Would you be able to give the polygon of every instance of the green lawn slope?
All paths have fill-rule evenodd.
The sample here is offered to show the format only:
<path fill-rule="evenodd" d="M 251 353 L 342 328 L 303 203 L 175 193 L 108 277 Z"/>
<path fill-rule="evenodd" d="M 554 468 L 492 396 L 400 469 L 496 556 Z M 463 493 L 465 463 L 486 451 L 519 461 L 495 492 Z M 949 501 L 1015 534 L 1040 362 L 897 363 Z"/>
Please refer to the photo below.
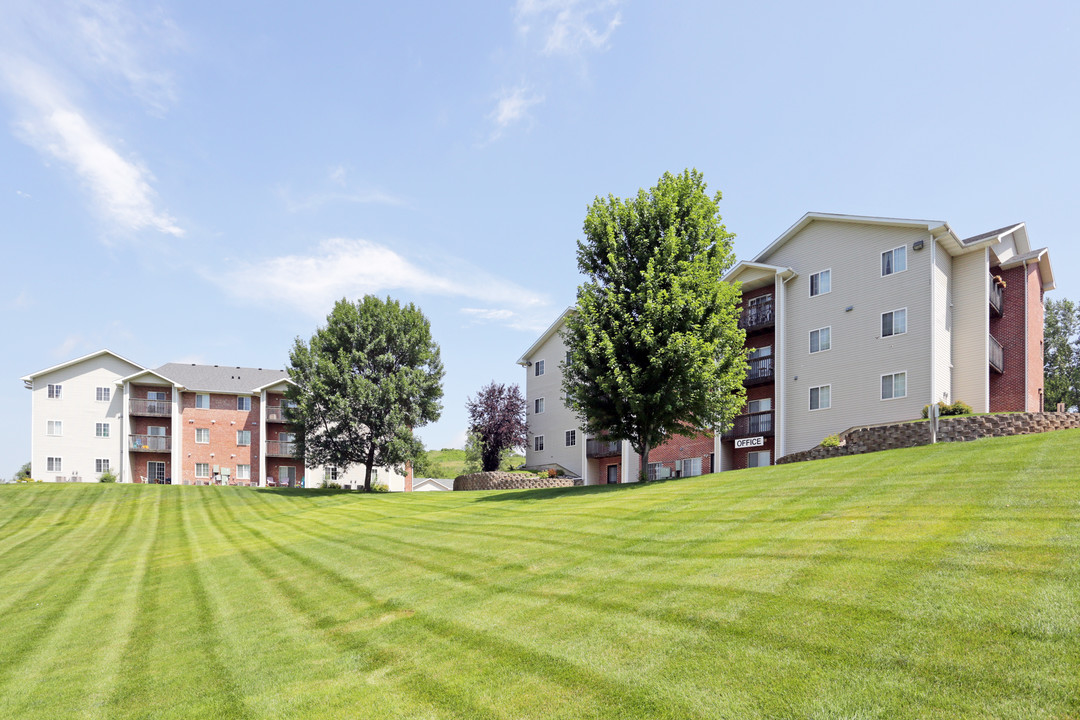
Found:
<path fill-rule="evenodd" d="M 1080 702 L 1080 430 L 937 446 L 651 484 L 547 491 L 381 495 L 176 486 L 46 485 L 0 487 L 0 718 L 1078 718 Z"/>

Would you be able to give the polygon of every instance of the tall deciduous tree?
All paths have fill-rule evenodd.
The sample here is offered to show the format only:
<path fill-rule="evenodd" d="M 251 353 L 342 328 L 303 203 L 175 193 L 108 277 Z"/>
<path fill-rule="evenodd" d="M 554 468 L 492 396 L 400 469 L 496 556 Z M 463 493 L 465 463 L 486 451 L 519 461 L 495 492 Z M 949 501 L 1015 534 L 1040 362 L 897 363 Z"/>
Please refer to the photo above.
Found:
<path fill-rule="evenodd" d="M 493 381 L 478 392 L 476 398 L 468 398 L 466 405 L 469 416 L 469 430 L 479 438 L 482 471 L 498 470 L 504 453 L 515 448 L 522 448 L 527 444 L 526 401 L 517 385 L 498 384 Z"/>
<path fill-rule="evenodd" d="M 631 198 L 595 198 L 584 222 L 585 239 L 578 242 L 578 267 L 589 279 L 578 288 L 576 311 L 567 316 L 564 338 L 571 353 L 562 384 L 569 404 L 576 410 L 587 432 L 625 440 L 643 457 L 641 477 L 646 478 L 650 450 L 675 434 L 692 435 L 703 430 L 722 431 L 744 404 L 746 361 L 743 331 L 738 328 L 740 289 L 720 280 L 734 262 L 732 235 L 723 226 L 717 207 L 722 194 L 709 197 L 701 173 L 689 169 L 677 177 L 665 172 L 656 186 Z"/>
<path fill-rule="evenodd" d="M 1055 408 L 1058 403 L 1064 403 L 1067 409 L 1080 408 L 1080 309 L 1069 299 L 1047 300 L 1045 305 L 1044 354 L 1044 402 L 1047 409 Z"/>
<path fill-rule="evenodd" d="M 358 464 L 366 467 L 364 487 L 370 492 L 372 469 L 377 466 L 402 467 L 425 450 L 412 430 L 438 419 L 441 409 L 443 367 L 438 346 L 432 339 L 429 321 L 413 303 L 403 306 L 394 300 L 367 296 L 354 304 L 344 299 L 336 303 L 324 326 L 318 329 L 308 344 L 298 337 L 290 354 L 289 376 L 295 384 L 287 393 L 298 406 L 289 414 L 298 438 L 298 454 L 310 463 L 335 466 L 343 470 Z"/>

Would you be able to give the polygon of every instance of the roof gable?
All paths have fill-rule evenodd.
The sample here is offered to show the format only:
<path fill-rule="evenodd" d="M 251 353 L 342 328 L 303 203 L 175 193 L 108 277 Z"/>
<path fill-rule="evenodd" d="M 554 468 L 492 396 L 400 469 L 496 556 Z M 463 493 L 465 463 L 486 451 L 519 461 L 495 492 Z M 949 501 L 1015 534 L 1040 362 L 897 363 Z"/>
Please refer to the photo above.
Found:
<path fill-rule="evenodd" d="M 61 370 L 72 366 L 98 357 L 104 355 L 108 355 L 131 366 L 133 370 L 144 370 L 143 366 L 133 362 L 107 349 L 103 349 L 83 356 L 21 377 L 20 379 L 27 383 L 31 382 L 36 377 Z"/>

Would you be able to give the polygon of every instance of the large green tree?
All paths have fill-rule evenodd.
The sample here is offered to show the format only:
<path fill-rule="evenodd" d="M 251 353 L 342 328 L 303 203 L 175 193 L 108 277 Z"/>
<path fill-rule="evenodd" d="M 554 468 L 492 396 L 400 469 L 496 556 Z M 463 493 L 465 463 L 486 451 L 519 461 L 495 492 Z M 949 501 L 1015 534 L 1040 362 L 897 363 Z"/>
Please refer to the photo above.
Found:
<path fill-rule="evenodd" d="M 1047 300 L 1045 304 L 1044 347 L 1044 402 L 1046 409 L 1054 409 L 1058 403 L 1064 403 L 1067 409 L 1080 408 L 1080 309 L 1069 299 Z"/>
<path fill-rule="evenodd" d="M 584 222 L 584 240 L 578 242 L 578 267 L 588 280 L 578 288 L 576 311 L 567 316 L 564 338 L 570 353 L 564 372 L 564 393 L 588 432 L 625 440 L 644 458 L 640 474 L 645 479 L 650 451 L 675 434 L 691 436 L 703 430 L 722 431 L 744 404 L 746 361 L 743 332 L 738 326 L 740 295 L 738 287 L 722 282 L 721 277 L 734 263 L 731 234 L 724 227 L 717 207 L 722 194 L 710 197 L 701 173 L 690 169 L 677 176 L 666 172 L 655 187 L 626 199 L 596 197 Z"/>
<path fill-rule="evenodd" d="M 298 337 L 290 354 L 289 376 L 295 384 L 287 393 L 297 405 L 289 416 L 298 437 L 298 454 L 310 464 L 336 466 L 343 471 L 354 464 L 366 467 L 364 487 L 370 492 L 373 467 L 388 466 L 400 469 L 423 453 L 423 445 L 412 431 L 440 417 L 443 369 L 438 345 L 433 341 L 429 321 L 415 305 L 367 296 L 353 304 L 344 299 L 336 303 L 324 327 L 318 328 L 308 344 Z"/>

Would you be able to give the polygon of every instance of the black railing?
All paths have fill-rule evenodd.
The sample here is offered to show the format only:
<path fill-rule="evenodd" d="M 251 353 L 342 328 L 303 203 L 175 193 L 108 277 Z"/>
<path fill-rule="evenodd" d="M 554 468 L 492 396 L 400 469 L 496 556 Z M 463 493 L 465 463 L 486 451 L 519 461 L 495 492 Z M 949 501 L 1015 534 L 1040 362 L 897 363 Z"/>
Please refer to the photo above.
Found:
<path fill-rule="evenodd" d="M 590 439 L 586 441 L 586 454 L 588 458 L 599 458 L 616 456 L 621 455 L 621 441 L 610 441 Z"/>
<path fill-rule="evenodd" d="M 765 357 L 750 358 L 748 361 L 748 369 L 745 381 L 746 385 L 754 385 L 772 381 L 774 377 L 774 365 L 772 356 L 763 356 Z"/>
<path fill-rule="evenodd" d="M 132 398 L 129 402 L 129 415 L 167 417 L 171 416 L 172 410 L 172 402 L 165 400 L 155 400 Z"/>
<path fill-rule="evenodd" d="M 738 323 L 738 327 L 745 330 L 750 331 L 773 327 L 775 323 L 774 305 L 772 301 L 771 301 L 756 304 L 748 307 L 743 310 Z"/>
<path fill-rule="evenodd" d="M 989 363 L 990 367 L 999 373 L 1003 373 L 1004 369 L 1003 346 L 991 335 L 989 336 L 990 344 Z"/>
<path fill-rule="evenodd" d="M 297 443 L 294 441 L 272 441 L 267 441 L 267 448 L 266 453 L 268 456 L 283 457 L 294 457 L 297 449 Z"/>
<path fill-rule="evenodd" d="M 774 435 L 773 411 L 763 411 L 765 412 L 750 413 L 736 416 L 732 427 L 722 435 L 723 439 L 732 439 L 756 436 L 770 436 Z"/>
<path fill-rule="evenodd" d="M 1003 287 L 995 282 L 992 277 L 990 290 L 989 303 L 991 308 L 999 317 L 1003 315 Z"/>
<path fill-rule="evenodd" d="M 129 449 L 133 451 L 150 452 L 171 452 L 171 436 L 133 434 L 130 437 Z"/>

